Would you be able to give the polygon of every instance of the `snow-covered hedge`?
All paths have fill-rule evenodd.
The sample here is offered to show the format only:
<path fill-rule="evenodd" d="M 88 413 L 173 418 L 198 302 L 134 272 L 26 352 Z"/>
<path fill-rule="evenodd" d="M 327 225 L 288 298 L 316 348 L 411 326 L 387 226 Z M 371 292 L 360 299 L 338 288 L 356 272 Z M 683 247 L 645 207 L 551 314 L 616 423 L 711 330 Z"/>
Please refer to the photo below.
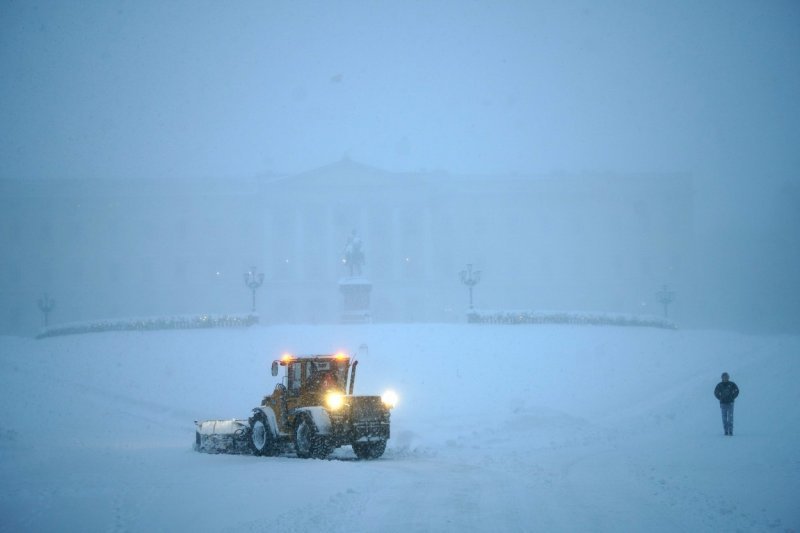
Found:
<path fill-rule="evenodd" d="M 671 329 L 678 329 L 672 321 L 658 317 L 608 313 L 528 311 L 496 311 L 472 310 L 467 313 L 468 322 L 483 324 L 560 324 L 583 325 L 603 325 L 653 327 Z"/>
<path fill-rule="evenodd" d="M 237 315 L 212 315 L 204 314 L 192 316 L 162 317 L 104 320 L 65 324 L 46 328 L 40 332 L 37 338 L 41 338 L 64 335 L 116 331 L 145 331 L 171 329 L 189 329 L 251 326 L 258 323 L 259 319 L 257 314 Z"/>

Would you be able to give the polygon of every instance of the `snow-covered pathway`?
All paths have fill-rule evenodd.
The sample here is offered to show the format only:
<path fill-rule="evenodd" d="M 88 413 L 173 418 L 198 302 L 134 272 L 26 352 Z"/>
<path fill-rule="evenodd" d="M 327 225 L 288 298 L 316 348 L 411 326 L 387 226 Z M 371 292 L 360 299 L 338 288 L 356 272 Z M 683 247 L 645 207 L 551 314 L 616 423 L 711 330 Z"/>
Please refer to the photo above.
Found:
<path fill-rule="evenodd" d="M 683 332 L 617 328 L 372 325 L 368 326 L 260 327 L 247 330 L 102 334 L 35 340 L 0 338 L 0 396 L 6 419 L 0 432 L 0 531 L 398 531 L 800 531 L 795 495 L 800 493 L 799 396 L 792 379 L 799 369 L 800 338 L 792 337 L 751 337 L 719 332 Z M 331 461 L 202 454 L 192 451 L 194 418 L 244 416 L 270 386 L 269 360 L 294 343 L 309 352 L 370 346 L 362 358 L 357 389 L 367 394 L 391 386 L 401 394 L 386 455 L 377 461 L 356 461 L 350 449 L 339 449 Z M 737 409 L 736 437 L 724 437 L 711 390 L 721 370 L 729 370 L 743 390 Z"/>

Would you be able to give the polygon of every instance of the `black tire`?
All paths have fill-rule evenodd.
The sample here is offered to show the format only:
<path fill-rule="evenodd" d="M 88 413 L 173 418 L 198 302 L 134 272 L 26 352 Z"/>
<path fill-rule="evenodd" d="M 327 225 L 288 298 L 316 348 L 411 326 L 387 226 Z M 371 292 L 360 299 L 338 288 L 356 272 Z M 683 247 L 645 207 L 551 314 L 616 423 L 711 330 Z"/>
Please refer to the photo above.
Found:
<path fill-rule="evenodd" d="M 386 446 L 386 440 L 381 440 L 379 441 L 365 442 L 353 443 L 352 446 L 353 450 L 358 458 L 363 460 L 368 459 L 376 459 L 380 457 L 384 454 Z"/>
<path fill-rule="evenodd" d="M 302 416 L 299 420 L 295 428 L 294 437 L 295 447 L 297 456 L 301 458 L 313 458 L 322 459 L 329 456 L 333 448 L 326 437 L 319 434 L 317 428 L 309 416 Z"/>
<path fill-rule="evenodd" d="M 250 448 L 254 455 L 261 456 L 270 456 L 275 455 L 276 447 L 275 439 L 269 423 L 266 417 L 262 413 L 258 413 L 250 419 L 250 427 L 249 442 Z"/>
<path fill-rule="evenodd" d="M 202 444 L 201 437 L 200 433 L 196 431 L 196 437 L 195 450 L 198 451 L 202 451 Z"/>

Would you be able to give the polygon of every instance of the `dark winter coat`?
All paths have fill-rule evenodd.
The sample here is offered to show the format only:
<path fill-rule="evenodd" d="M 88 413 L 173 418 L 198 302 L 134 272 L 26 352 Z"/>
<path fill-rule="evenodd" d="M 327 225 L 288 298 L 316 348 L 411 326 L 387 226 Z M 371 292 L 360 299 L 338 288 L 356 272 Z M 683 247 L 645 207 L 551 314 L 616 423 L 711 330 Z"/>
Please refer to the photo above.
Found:
<path fill-rule="evenodd" d="M 732 404 L 739 394 L 739 390 L 736 384 L 731 381 L 721 381 L 716 387 L 714 391 L 715 397 L 723 404 Z"/>

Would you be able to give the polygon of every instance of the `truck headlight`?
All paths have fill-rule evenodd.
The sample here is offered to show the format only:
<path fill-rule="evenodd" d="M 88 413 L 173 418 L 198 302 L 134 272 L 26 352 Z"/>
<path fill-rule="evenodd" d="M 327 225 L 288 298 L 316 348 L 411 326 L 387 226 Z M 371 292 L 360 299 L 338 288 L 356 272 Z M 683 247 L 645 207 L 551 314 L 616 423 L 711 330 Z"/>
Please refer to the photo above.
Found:
<path fill-rule="evenodd" d="M 391 390 L 387 390 L 381 397 L 383 404 L 390 409 L 395 407 L 398 401 L 398 397 L 396 393 Z"/>
<path fill-rule="evenodd" d="M 325 401 L 328 408 L 332 410 L 338 410 L 344 403 L 344 395 L 340 393 L 336 392 L 329 392 L 325 397 Z"/>

